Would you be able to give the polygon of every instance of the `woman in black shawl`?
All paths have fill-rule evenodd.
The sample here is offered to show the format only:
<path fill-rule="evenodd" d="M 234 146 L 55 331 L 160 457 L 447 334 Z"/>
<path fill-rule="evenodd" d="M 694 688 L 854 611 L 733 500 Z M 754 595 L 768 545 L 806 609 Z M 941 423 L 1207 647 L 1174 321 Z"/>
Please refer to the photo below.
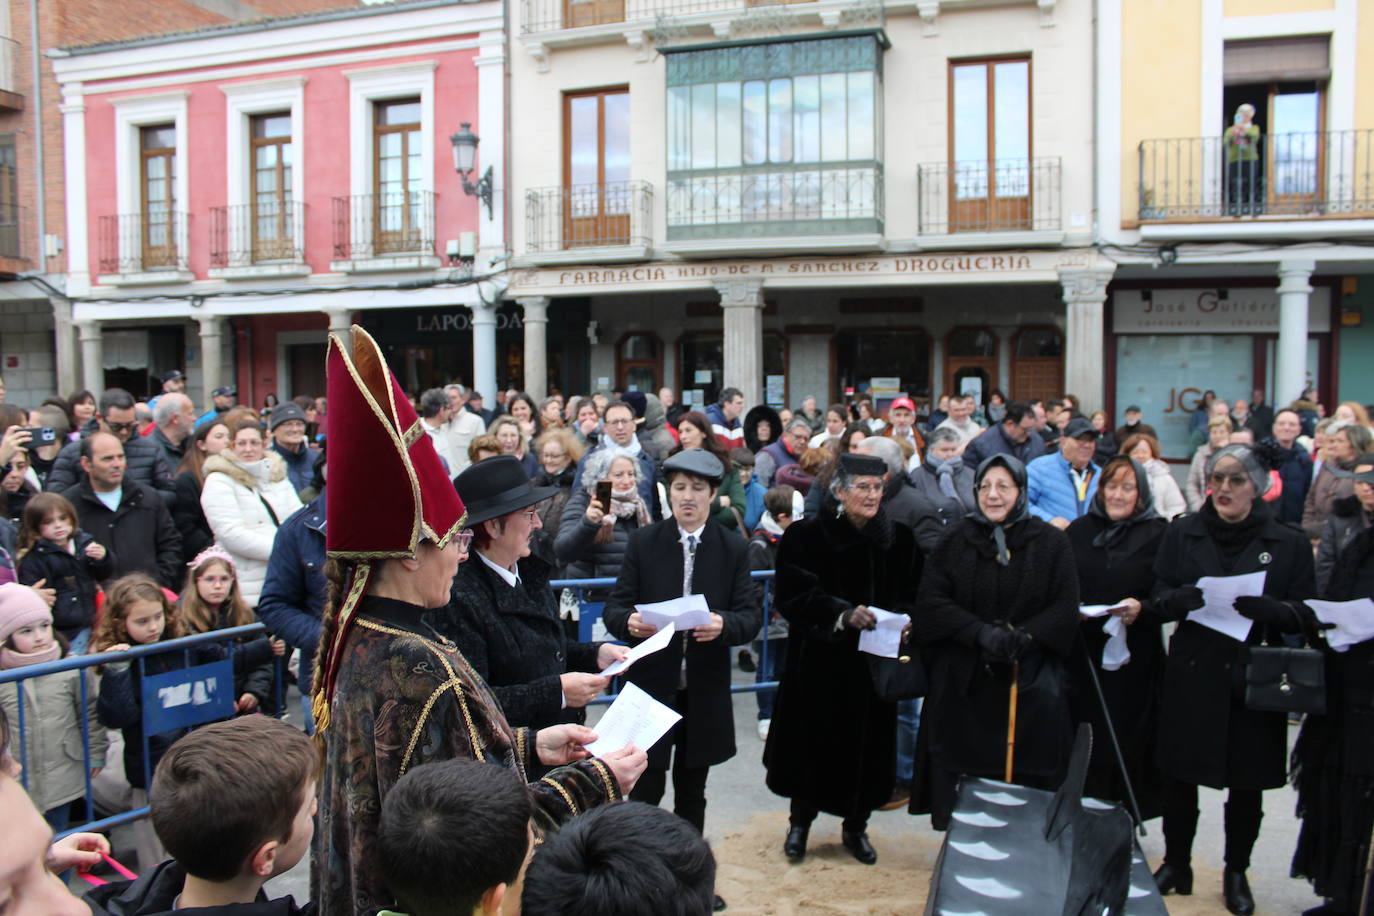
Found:
<path fill-rule="evenodd" d="M 913 638 L 930 657 L 930 684 L 918 732 L 911 814 L 930 813 L 935 830 L 947 828 L 961 774 L 1003 779 L 1007 745 L 1008 703 L 1013 670 L 1020 673 L 1013 783 L 1042 788 L 1056 787 L 1062 778 L 1071 751 L 1072 737 L 1065 663 L 1074 644 L 1078 618 L 1078 584 L 1069 542 L 1062 532 L 1028 513 L 1025 465 L 1008 455 L 995 455 L 982 462 L 975 477 L 976 510 L 951 528 L 926 566 L 924 600 L 913 616 Z"/>
<path fill-rule="evenodd" d="M 1142 820 L 1160 816 L 1160 780 L 1154 759 L 1165 657 L 1161 618 L 1151 597 L 1154 581 L 1152 569 L 1168 522 L 1154 510 L 1147 471 L 1130 457 L 1118 456 L 1107 461 L 1088 513 L 1073 522 L 1066 531 L 1075 557 L 1082 604 L 1110 606 L 1110 614 L 1124 624 L 1129 660 L 1121 664 L 1114 656 L 1108 669 L 1103 655 L 1109 639 L 1104 626 L 1116 626 L 1109 617 L 1081 617 L 1079 630 L 1084 640 L 1075 648 L 1070 666 L 1073 687 L 1072 704 L 1075 723 L 1088 721 L 1093 729 L 1093 750 L 1084 794 L 1129 805 L 1129 797 L 1112 745 L 1103 711 L 1104 701 L 1118 740 Z M 1092 679 L 1095 670 L 1102 695 Z"/>

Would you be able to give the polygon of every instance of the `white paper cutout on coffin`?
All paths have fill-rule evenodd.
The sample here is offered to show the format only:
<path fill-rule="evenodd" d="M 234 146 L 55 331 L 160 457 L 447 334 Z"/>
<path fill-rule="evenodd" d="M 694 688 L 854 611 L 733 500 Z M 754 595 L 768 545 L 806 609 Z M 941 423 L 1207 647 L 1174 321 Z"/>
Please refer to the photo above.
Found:
<path fill-rule="evenodd" d="M 1022 897 L 1024 893 L 994 878 L 968 878 L 956 875 L 955 880 L 961 885 L 969 890 L 982 896 L 1000 899 L 1014 899 Z"/>
<path fill-rule="evenodd" d="M 980 812 L 970 813 L 955 811 L 951 816 L 956 820 L 974 827 L 995 828 L 1000 828 L 1007 826 L 1007 821 L 1000 820 L 988 814 Z"/>
<path fill-rule="evenodd" d="M 987 861 L 999 861 L 1007 859 L 1010 854 L 997 849 L 984 842 L 968 843 L 950 841 L 948 846 L 963 854 L 975 858 Z"/>
<path fill-rule="evenodd" d="M 996 804 L 1000 806 L 1011 807 L 1021 806 L 1027 804 L 1027 800 L 1005 792 L 990 792 L 974 791 L 974 795 L 978 798 L 993 804 Z"/>

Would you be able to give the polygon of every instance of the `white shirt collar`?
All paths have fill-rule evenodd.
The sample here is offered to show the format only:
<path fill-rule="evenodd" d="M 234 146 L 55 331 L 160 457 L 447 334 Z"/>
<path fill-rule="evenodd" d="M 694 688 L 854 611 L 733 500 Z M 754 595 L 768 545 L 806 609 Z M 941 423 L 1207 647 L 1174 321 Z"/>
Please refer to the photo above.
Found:
<path fill-rule="evenodd" d="M 487 557 L 481 551 L 477 551 L 478 558 L 489 568 L 498 574 L 505 583 L 513 588 L 518 586 L 520 579 L 518 572 L 514 572 L 498 565 Z"/>
<path fill-rule="evenodd" d="M 702 537 L 705 526 L 705 523 L 693 532 L 689 532 L 679 524 L 678 527 L 680 537 L 678 538 L 683 545 L 688 544 L 688 537 L 695 537 L 698 544 L 702 541 Z"/>

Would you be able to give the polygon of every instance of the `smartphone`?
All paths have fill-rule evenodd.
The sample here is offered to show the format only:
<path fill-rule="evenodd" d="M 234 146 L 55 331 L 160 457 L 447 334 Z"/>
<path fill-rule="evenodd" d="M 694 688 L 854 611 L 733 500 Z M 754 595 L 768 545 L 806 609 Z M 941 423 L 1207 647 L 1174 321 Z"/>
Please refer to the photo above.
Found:
<path fill-rule="evenodd" d="M 57 443 L 57 435 L 54 427 L 29 427 L 24 430 L 29 432 L 31 437 L 28 445 L 35 447 L 51 445 Z"/>
<path fill-rule="evenodd" d="M 612 485 L 611 481 L 601 481 L 597 483 L 596 498 L 600 504 L 603 512 L 609 511 L 612 498 Z"/>

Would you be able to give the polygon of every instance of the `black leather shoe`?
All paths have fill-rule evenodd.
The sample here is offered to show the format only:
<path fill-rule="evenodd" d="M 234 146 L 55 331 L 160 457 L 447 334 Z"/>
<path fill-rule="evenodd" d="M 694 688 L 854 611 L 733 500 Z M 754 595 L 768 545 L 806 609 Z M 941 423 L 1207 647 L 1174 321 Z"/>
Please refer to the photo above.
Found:
<path fill-rule="evenodd" d="M 809 831 L 809 826 L 793 826 L 789 827 L 784 844 L 783 851 L 790 862 L 801 862 L 805 857 Z"/>
<path fill-rule="evenodd" d="M 1192 894 L 1193 878 L 1193 873 L 1190 866 L 1177 866 L 1164 862 L 1154 873 L 1154 880 L 1161 895 L 1176 893 L 1180 895 L 1188 895 Z"/>
<path fill-rule="evenodd" d="M 719 912 L 726 909 L 726 902 L 718 895 L 714 895 L 713 908 L 713 912 Z"/>
<path fill-rule="evenodd" d="M 842 842 L 845 848 L 852 854 L 855 859 L 864 864 L 871 865 L 876 863 L 877 853 L 869 841 L 866 832 L 852 833 L 848 831 L 842 831 Z"/>
<path fill-rule="evenodd" d="M 1223 894 L 1227 909 L 1231 913 L 1237 916 L 1251 916 L 1255 911 L 1255 905 L 1245 872 L 1227 867 L 1223 873 Z"/>

